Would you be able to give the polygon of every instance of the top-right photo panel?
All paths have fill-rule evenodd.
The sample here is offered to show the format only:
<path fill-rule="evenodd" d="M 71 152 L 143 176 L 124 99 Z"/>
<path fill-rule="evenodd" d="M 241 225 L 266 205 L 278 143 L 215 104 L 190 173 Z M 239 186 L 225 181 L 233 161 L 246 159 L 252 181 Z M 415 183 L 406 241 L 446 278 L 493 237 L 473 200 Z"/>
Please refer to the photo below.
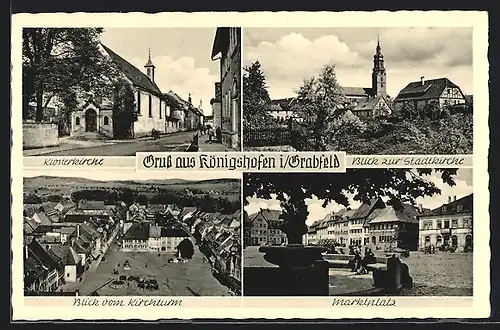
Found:
<path fill-rule="evenodd" d="M 244 28 L 243 33 L 243 145 L 245 151 L 344 151 L 350 155 L 473 154 L 473 29 L 461 27 L 428 27 L 364 28 Z"/>

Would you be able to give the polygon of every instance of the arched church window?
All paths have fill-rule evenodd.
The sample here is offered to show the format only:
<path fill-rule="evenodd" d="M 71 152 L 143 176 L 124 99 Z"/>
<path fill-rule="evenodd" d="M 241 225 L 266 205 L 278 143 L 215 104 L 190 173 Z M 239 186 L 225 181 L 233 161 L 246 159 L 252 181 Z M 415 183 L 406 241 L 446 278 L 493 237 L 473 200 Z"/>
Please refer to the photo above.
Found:
<path fill-rule="evenodd" d="M 104 118 L 104 125 L 109 125 L 109 119 L 106 115 Z"/>
<path fill-rule="evenodd" d="M 79 126 L 80 124 L 80 118 L 78 117 L 76 117 L 75 121 L 75 125 Z"/>

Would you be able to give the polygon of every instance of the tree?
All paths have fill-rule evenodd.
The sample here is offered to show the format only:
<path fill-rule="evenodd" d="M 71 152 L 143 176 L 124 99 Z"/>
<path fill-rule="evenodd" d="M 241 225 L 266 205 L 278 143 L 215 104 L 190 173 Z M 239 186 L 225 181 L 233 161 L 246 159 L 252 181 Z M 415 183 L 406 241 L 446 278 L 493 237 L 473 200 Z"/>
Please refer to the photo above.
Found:
<path fill-rule="evenodd" d="M 252 197 L 271 199 L 275 196 L 280 201 L 282 210 L 281 217 L 284 221 L 283 230 L 287 235 L 289 244 L 301 244 L 303 235 L 307 232 L 306 220 L 308 215 L 306 200 L 314 196 L 323 201 L 324 208 L 332 201 L 345 206 L 349 206 L 349 196 L 353 195 L 353 200 L 366 202 L 373 198 L 386 196 L 390 198 L 389 202 L 394 204 L 406 202 L 414 204 L 416 198 L 437 194 L 441 191 L 433 182 L 426 180 L 425 175 L 429 175 L 434 171 L 440 173 L 442 181 L 451 186 L 455 185 L 454 179 L 457 169 L 393 169 L 350 169 L 345 173 L 298 173 L 244 173 L 244 191 L 245 203 L 249 204 L 247 198 Z"/>
<path fill-rule="evenodd" d="M 190 239 L 186 238 L 187 239 L 182 240 L 177 247 L 178 252 L 179 250 L 180 257 L 189 259 L 193 259 L 192 258 L 194 254 L 194 247 Z"/>
<path fill-rule="evenodd" d="M 43 110 L 54 96 L 59 96 L 63 100 L 72 99 L 74 95 L 91 91 L 95 93 L 109 88 L 111 74 L 114 66 L 108 65 L 108 59 L 101 54 L 99 47 L 99 37 L 104 29 L 98 28 L 24 28 L 22 33 L 23 41 L 23 116 L 28 119 L 30 112 L 29 104 L 33 98 L 36 103 L 36 107 L 34 116 L 36 121 L 42 121 L 44 117 Z"/>
<path fill-rule="evenodd" d="M 295 108 L 300 117 L 305 119 L 303 123 L 309 136 L 313 138 L 316 151 L 322 151 L 327 150 L 328 145 L 334 144 L 336 124 L 334 119 L 338 119 L 344 113 L 339 109 L 343 109 L 345 105 L 348 101 L 337 81 L 334 65 L 325 65 L 317 77 L 313 77 L 304 81 L 303 85 L 297 90 L 297 104 Z"/>
<path fill-rule="evenodd" d="M 120 138 L 131 137 L 132 131 L 132 123 L 137 120 L 137 114 L 133 87 L 129 82 L 124 79 L 119 79 L 114 83 L 113 98 L 113 123 L 115 138 Z"/>
<path fill-rule="evenodd" d="M 264 74 L 261 68 L 261 62 L 257 61 L 244 68 L 243 81 L 243 122 L 245 126 L 249 128 L 262 127 L 272 127 L 278 125 L 268 112 L 271 104 L 271 100 L 268 92 Z"/>
<path fill-rule="evenodd" d="M 329 143 L 327 149 L 332 150 L 346 150 L 352 142 L 352 138 L 362 133 L 366 130 L 366 124 L 361 121 L 359 117 L 353 114 L 350 110 L 344 111 L 341 110 L 336 118 L 334 118 L 330 126 L 332 129 L 329 133 L 330 137 L 327 143 Z"/>

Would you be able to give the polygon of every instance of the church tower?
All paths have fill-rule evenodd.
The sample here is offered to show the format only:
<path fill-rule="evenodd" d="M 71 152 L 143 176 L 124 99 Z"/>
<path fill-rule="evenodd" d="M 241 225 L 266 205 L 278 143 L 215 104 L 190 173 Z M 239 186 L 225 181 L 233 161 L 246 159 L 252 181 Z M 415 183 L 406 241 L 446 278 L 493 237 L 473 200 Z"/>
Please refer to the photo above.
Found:
<path fill-rule="evenodd" d="M 380 43 L 378 38 L 377 42 L 376 53 L 374 56 L 373 64 L 374 64 L 373 68 L 372 77 L 372 90 L 373 96 L 380 96 L 387 95 L 386 88 L 387 83 L 386 80 L 386 70 L 384 64 L 384 57 L 381 52 L 381 48 Z"/>
<path fill-rule="evenodd" d="M 154 82 L 154 75 L 155 67 L 151 60 L 151 53 L 149 48 L 149 54 L 148 61 L 144 67 L 146 68 L 146 73 L 150 80 Z"/>

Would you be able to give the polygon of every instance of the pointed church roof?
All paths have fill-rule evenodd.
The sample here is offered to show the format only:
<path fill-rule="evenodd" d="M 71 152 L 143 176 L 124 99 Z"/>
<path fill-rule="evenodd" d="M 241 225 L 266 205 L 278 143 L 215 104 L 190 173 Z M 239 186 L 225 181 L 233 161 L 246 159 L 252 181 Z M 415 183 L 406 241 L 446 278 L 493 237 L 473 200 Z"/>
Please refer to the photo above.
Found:
<path fill-rule="evenodd" d="M 153 63 L 152 62 L 151 57 L 151 53 L 149 48 L 148 55 L 148 61 L 145 65 L 145 67 L 155 67 Z"/>
<path fill-rule="evenodd" d="M 153 81 L 144 73 L 136 67 L 124 59 L 109 48 L 103 44 L 101 44 L 119 70 L 129 79 L 132 84 L 158 96 L 163 97 L 161 91 L 154 81 Z"/>

